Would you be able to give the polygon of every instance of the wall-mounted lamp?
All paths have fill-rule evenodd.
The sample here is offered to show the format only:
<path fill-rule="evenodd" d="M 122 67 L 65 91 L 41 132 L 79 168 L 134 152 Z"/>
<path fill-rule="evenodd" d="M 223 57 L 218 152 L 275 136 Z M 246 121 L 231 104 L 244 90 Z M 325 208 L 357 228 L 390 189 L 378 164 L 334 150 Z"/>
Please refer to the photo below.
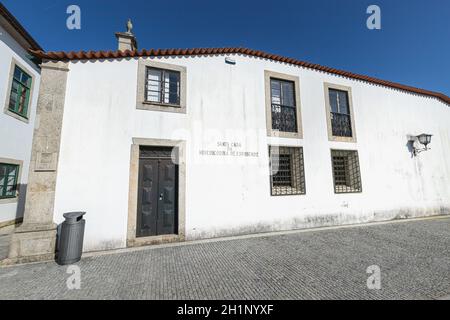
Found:
<path fill-rule="evenodd" d="M 422 134 L 415 137 L 414 136 L 414 140 L 411 140 L 413 149 L 413 153 L 416 157 L 418 153 L 429 150 L 428 146 L 431 142 L 432 135 L 430 134 Z M 416 147 L 414 142 L 416 142 L 416 141 L 425 146 L 425 147 L 421 149 Z"/>

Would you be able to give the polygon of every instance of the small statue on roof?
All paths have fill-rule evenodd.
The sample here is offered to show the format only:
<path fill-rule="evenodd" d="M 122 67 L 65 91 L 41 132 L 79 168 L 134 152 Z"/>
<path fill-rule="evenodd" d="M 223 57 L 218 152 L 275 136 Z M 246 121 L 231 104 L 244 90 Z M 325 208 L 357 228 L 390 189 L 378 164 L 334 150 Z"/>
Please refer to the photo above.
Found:
<path fill-rule="evenodd" d="M 130 34 L 132 33 L 133 25 L 131 19 L 128 19 L 127 26 L 127 33 L 131 33 Z"/>

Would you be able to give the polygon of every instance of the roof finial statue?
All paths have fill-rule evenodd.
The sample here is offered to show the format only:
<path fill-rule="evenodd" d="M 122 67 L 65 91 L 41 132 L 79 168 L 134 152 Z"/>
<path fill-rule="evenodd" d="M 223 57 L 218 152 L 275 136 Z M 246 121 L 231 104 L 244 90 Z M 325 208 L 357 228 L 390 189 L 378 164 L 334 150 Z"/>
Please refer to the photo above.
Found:
<path fill-rule="evenodd" d="M 127 33 L 132 34 L 133 25 L 131 19 L 128 19 L 127 26 Z"/>
<path fill-rule="evenodd" d="M 136 38 L 132 32 L 133 28 L 133 24 L 130 18 L 127 22 L 126 25 L 126 31 L 124 32 L 116 32 L 115 34 L 118 41 L 118 50 L 123 51 L 124 51 L 128 50 L 133 51 L 138 49 L 137 41 Z"/>

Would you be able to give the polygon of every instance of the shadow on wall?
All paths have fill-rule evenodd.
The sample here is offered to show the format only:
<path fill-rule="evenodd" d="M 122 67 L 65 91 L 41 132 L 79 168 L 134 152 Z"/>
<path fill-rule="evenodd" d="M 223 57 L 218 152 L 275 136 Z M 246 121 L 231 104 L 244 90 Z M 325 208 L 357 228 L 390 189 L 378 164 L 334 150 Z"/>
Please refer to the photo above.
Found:
<path fill-rule="evenodd" d="M 27 192 L 27 184 L 22 184 L 20 185 L 19 186 L 19 195 L 17 207 L 16 212 L 16 221 L 23 218 L 25 209 L 26 198 Z"/>
<path fill-rule="evenodd" d="M 414 141 L 410 140 L 408 140 L 407 144 L 406 145 L 407 148 L 411 155 L 411 158 L 414 158 Z M 410 138 L 411 137 L 407 136 L 408 139 L 410 139 Z"/>

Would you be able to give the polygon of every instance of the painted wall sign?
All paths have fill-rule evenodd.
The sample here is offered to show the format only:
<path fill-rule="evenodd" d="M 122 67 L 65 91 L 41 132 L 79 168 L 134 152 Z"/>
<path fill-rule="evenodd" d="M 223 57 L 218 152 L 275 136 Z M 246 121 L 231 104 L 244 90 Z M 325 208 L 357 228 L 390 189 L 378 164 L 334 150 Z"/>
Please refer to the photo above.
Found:
<path fill-rule="evenodd" d="M 217 149 L 205 150 L 199 150 L 199 154 L 203 156 L 222 156 L 243 157 L 259 157 L 259 152 L 247 151 L 242 150 L 242 144 L 239 142 L 231 142 L 221 141 L 217 143 Z"/>

